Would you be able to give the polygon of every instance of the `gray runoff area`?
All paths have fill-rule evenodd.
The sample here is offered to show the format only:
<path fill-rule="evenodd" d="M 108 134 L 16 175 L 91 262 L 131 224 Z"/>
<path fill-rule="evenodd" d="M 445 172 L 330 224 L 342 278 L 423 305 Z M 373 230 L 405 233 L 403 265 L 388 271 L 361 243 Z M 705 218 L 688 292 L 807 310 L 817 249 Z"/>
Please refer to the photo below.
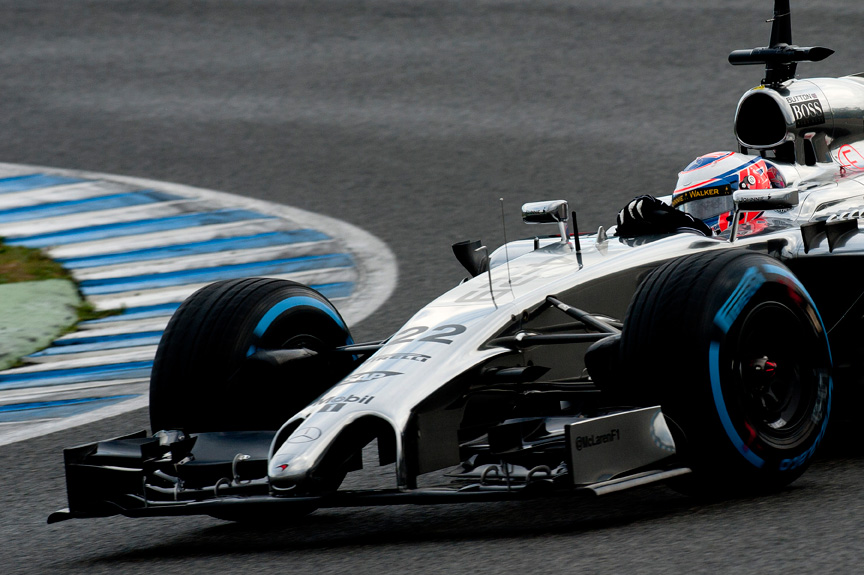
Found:
<path fill-rule="evenodd" d="M 2 65 L 0 161 L 71 168 L 142 177 L 231 192 L 337 217 L 382 238 L 399 259 L 399 288 L 378 312 L 351 327 L 356 339 L 366 341 L 394 333 L 418 309 L 459 281 L 465 273 L 449 252 L 451 243 L 473 238 L 495 247 L 502 241 L 500 198 L 504 198 L 508 238 L 534 234 L 520 225 L 519 206 L 528 201 L 565 198 L 577 212 L 580 229 L 594 232 L 638 193 L 668 194 L 680 170 L 698 155 L 733 147 L 732 122 L 738 97 L 761 81 L 762 69 L 728 66 L 728 52 L 767 44 L 772 1 L 612 0 L 603 3 L 568 0 L 208 0 L 196 2 L 111 0 L 0 0 L 0 61 Z M 789 490 L 777 495 L 718 503 L 694 502 L 660 486 L 610 499 L 540 501 L 532 503 L 321 511 L 298 523 L 235 525 L 204 517 L 142 521 L 120 518 L 44 525 L 46 515 L 66 505 L 61 448 L 147 428 L 147 412 L 142 410 L 0 448 L 0 557 L 4 574 L 107 573 L 175 575 L 193 573 L 317 574 L 491 573 L 857 573 L 864 562 L 864 469 L 858 432 L 834 455 L 826 453 Z M 799 65 L 800 76 L 836 76 L 864 71 L 864 4 L 858 0 L 792 0 L 793 41 L 801 45 L 823 45 L 838 51 L 823 63 Z M 392 470 L 372 466 L 362 473 L 376 484 L 387 484 Z"/>

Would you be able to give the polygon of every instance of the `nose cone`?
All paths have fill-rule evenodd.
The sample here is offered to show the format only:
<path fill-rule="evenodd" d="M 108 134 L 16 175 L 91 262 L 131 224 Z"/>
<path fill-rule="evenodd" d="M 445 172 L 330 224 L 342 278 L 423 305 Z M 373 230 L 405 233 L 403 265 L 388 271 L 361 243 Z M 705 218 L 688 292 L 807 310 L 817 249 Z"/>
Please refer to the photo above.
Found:
<path fill-rule="evenodd" d="M 325 452 L 328 442 L 322 437 L 323 433 L 320 428 L 308 425 L 299 427 L 272 456 L 268 464 L 268 473 L 270 484 L 275 490 L 284 489 L 292 489 L 304 482 L 319 462 Z"/>
<path fill-rule="evenodd" d="M 270 485 L 275 491 L 286 490 L 293 490 L 297 485 L 303 474 L 298 479 L 297 475 L 291 465 L 291 458 L 282 456 L 269 461 L 268 474 Z"/>

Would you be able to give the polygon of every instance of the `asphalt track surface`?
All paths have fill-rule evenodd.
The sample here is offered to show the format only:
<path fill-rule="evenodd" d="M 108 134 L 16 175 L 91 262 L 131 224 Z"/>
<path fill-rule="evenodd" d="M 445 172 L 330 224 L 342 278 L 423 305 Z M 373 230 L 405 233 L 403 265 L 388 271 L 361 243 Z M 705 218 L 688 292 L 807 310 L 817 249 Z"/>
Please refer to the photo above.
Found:
<path fill-rule="evenodd" d="M 397 255 L 400 271 L 398 291 L 380 311 L 354 328 L 359 340 L 388 334 L 463 275 L 448 249 L 452 242 L 475 237 L 495 246 L 503 239 L 499 200 L 503 197 L 508 236 L 524 235 L 517 213 L 521 202 L 564 197 L 578 212 L 582 230 L 611 223 L 616 210 L 637 193 L 669 193 L 680 168 L 698 154 L 732 147 L 731 120 L 737 98 L 762 77 L 758 68 L 731 68 L 724 59 L 730 50 L 766 44 L 771 2 L 612 1 L 603 3 L 538 1 L 491 2 L 324 1 L 308 2 L 31 2 L 0 2 L 0 160 L 129 175 L 236 192 L 342 218 L 382 238 Z M 718 503 L 697 503 L 658 486 L 604 500 L 342 510 L 315 513 L 307 522 L 259 529 L 205 518 L 140 520 L 119 518 L 44 525 L 46 514 L 65 505 L 61 447 L 146 427 L 146 412 L 140 411 L 0 449 L 0 569 L 4 574 L 62 572 L 87 573 L 478 573 L 859 572 L 864 553 L 864 457 L 860 434 L 839 438 L 802 479 L 780 495 Z M 801 64 L 801 75 L 837 75 L 864 71 L 864 5 L 857 0 L 793 2 L 793 38 L 799 45 L 823 44 L 839 52 L 822 64 Z M 367 479 L 389 478 L 389 471 L 372 470 Z"/>

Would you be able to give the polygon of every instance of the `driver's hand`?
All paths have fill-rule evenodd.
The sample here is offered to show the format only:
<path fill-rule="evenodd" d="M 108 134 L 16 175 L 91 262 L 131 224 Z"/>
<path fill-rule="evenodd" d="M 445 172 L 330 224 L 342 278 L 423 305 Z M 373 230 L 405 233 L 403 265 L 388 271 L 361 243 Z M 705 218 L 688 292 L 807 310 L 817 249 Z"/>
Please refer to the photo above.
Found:
<path fill-rule="evenodd" d="M 623 237 L 633 237 L 645 235 L 659 235 L 676 233 L 682 231 L 695 231 L 707 236 L 712 236 L 711 229 L 703 222 L 686 213 L 677 210 L 650 195 L 641 195 L 632 200 L 617 214 L 617 235 Z"/>

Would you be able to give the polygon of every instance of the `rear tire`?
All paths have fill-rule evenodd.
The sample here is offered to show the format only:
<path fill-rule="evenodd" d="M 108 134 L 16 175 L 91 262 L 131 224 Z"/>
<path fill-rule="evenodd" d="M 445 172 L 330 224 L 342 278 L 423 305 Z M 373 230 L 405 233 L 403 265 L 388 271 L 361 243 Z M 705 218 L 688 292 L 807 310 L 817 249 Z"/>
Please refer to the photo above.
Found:
<path fill-rule="evenodd" d="M 804 287 L 784 265 L 765 255 L 738 250 L 701 253 L 671 261 L 652 272 L 636 292 L 627 313 L 621 339 L 620 357 L 626 373 L 623 382 L 632 382 L 626 392 L 641 404 L 660 404 L 671 422 L 680 454 L 694 472 L 678 485 L 684 492 L 723 495 L 771 490 L 785 486 L 803 473 L 825 433 L 830 413 L 832 391 L 830 351 L 825 330 L 814 304 Z"/>
<path fill-rule="evenodd" d="M 287 280 L 253 278 L 218 282 L 202 288 L 187 299 L 171 318 L 157 350 L 150 381 L 150 413 L 152 430 L 179 429 L 190 432 L 241 430 L 274 430 L 352 370 L 352 357 L 317 357 L 290 362 L 280 370 L 261 362 L 248 361 L 247 357 L 259 349 L 307 348 L 321 353 L 352 342 L 350 333 L 339 313 L 325 297 L 313 289 Z"/>

